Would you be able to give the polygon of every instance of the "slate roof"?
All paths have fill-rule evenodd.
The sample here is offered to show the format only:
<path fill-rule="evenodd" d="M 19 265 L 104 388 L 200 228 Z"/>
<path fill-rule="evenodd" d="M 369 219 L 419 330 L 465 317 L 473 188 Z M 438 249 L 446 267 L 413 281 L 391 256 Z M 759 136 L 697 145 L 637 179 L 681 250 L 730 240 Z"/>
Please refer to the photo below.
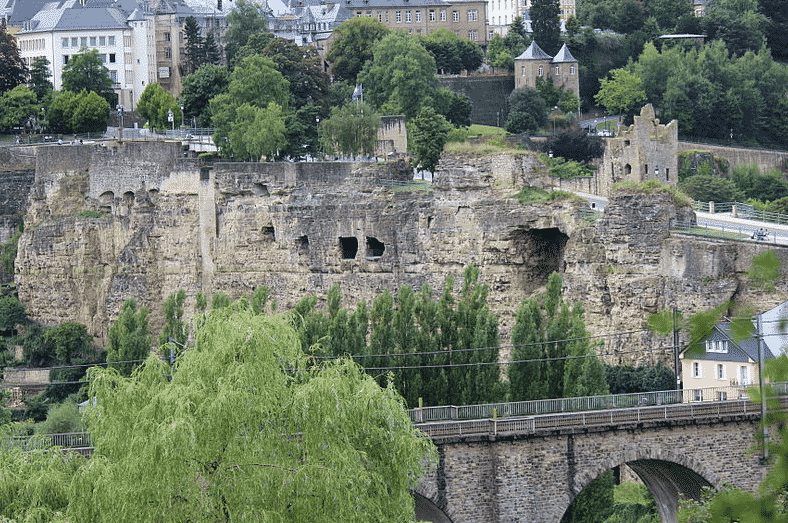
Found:
<path fill-rule="evenodd" d="M 785 302 L 761 315 L 761 331 L 763 335 L 764 342 L 769 348 L 773 354 L 778 355 L 788 352 L 788 321 L 788 302 Z"/>
<path fill-rule="evenodd" d="M 727 341 L 728 353 L 699 350 L 688 353 L 688 348 L 683 351 L 687 359 L 716 361 L 739 362 L 758 362 L 758 345 L 757 340 L 753 337 L 748 338 L 737 343 L 733 341 L 730 322 L 721 322 L 715 325 L 711 333 L 701 341 L 703 344 L 707 340 L 717 341 L 715 340 Z M 775 357 L 766 343 L 763 351 L 765 359 L 769 359 Z"/>
<path fill-rule="evenodd" d="M 558 63 L 577 62 L 577 60 L 573 57 L 565 43 L 559 51 L 557 55 L 553 58 L 552 63 Z"/>
<path fill-rule="evenodd" d="M 514 59 L 516 60 L 550 60 L 553 58 L 542 50 L 535 41 L 532 41 L 528 48 L 520 55 Z"/>

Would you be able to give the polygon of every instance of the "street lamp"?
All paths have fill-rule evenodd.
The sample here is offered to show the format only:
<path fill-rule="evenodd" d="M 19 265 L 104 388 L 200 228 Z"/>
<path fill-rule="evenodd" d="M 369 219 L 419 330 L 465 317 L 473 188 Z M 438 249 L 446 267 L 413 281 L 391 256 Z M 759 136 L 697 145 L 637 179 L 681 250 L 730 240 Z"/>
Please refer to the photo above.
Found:
<path fill-rule="evenodd" d="M 124 116 L 124 106 L 119 103 L 116 107 L 117 111 L 117 115 L 119 119 L 118 136 L 118 143 L 122 143 L 123 118 Z"/>
<path fill-rule="evenodd" d="M 184 107 L 182 104 L 180 107 L 182 119 L 181 126 L 183 129 L 184 125 L 184 115 L 183 110 L 184 112 Z"/>

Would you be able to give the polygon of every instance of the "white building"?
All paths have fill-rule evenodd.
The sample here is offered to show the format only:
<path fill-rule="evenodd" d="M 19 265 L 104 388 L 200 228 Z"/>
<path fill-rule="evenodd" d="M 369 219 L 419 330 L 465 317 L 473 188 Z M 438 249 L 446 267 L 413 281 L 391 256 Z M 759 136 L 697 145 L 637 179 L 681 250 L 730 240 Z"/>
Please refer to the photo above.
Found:
<path fill-rule="evenodd" d="M 523 17 L 524 24 L 526 32 L 531 33 L 530 20 L 528 12 L 531 6 L 532 0 L 487 0 L 488 27 L 488 40 L 492 39 L 494 34 L 499 34 L 503 37 L 507 34 L 509 25 L 513 22 L 515 17 L 519 16 Z M 575 0 L 559 0 L 559 15 L 561 22 L 561 27 L 563 32 L 566 20 L 571 16 L 576 16 L 576 5 Z"/>
<path fill-rule="evenodd" d="M 22 58 L 29 66 L 37 57 L 44 57 L 49 61 L 54 89 L 61 90 L 63 68 L 73 56 L 87 50 L 97 50 L 109 72 L 120 104 L 133 110 L 147 85 L 155 81 L 174 96 L 179 96 L 182 87 L 180 70 L 185 42 L 183 25 L 187 16 L 194 16 L 202 27 L 218 27 L 217 18 L 225 18 L 221 12 L 197 13 L 182 1 L 167 2 L 163 0 L 153 4 L 131 0 L 62 0 L 47 3 L 28 20 L 24 22 L 16 37 Z"/>

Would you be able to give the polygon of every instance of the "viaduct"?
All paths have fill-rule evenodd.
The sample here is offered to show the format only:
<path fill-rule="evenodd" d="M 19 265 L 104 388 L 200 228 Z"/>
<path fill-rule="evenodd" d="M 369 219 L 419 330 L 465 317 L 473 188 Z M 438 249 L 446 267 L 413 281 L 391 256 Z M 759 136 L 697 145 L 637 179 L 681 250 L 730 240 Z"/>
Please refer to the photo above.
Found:
<path fill-rule="evenodd" d="M 719 488 L 727 484 L 746 490 L 756 490 L 768 470 L 759 453 L 753 451 L 760 425 L 759 405 L 746 400 L 647 407 L 592 412 L 481 420 L 422 423 L 416 425 L 432 438 L 438 449 L 439 460 L 416 490 L 417 519 L 440 523 L 559 522 L 572 501 L 590 482 L 604 472 L 625 465 L 637 474 L 654 496 L 663 523 L 676 523 L 679 496 L 698 499 L 703 487 Z M 782 408 L 788 407 L 788 399 L 783 398 Z"/>

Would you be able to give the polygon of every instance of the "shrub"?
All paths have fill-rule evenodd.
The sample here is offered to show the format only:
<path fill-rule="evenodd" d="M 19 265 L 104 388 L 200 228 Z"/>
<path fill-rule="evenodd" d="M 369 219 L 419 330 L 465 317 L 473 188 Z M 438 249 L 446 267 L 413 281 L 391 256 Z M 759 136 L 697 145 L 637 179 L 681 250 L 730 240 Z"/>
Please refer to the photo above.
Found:
<path fill-rule="evenodd" d="M 35 429 L 37 434 L 52 434 L 76 432 L 82 432 L 84 429 L 84 425 L 78 405 L 72 402 L 65 402 L 60 404 L 52 405 L 48 408 L 46 420 L 38 424 Z"/>

